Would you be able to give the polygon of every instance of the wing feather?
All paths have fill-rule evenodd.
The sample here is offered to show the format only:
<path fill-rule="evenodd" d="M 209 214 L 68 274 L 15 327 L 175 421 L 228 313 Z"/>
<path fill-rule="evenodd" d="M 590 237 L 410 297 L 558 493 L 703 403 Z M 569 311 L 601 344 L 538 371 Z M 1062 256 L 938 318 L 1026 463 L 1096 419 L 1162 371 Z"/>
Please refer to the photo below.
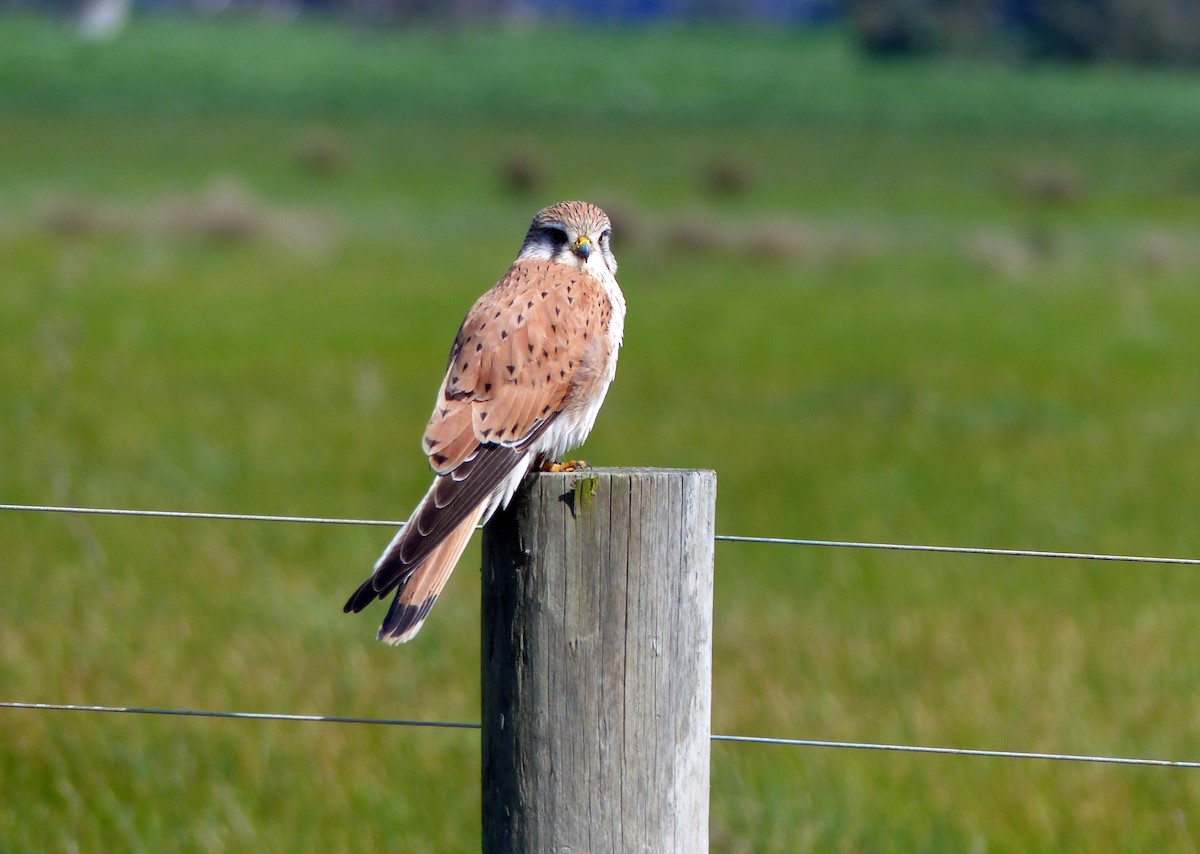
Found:
<path fill-rule="evenodd" d="M 503 280 L 476 303 L 461 326 L 449 359 L 447 374 L 425 434 L 424 446 L 436 471 L 443 473 L 459 466 L 480 442 L 518 443 L 527 437 L 536 423 L 561 410 L 574 388 L 579 361 L 572 356 L 587 332 L 593 305 L 602 299 L 602 288 L 586 274 L 543 261 L 523 261 L 515 263 Z"/>
<path fill-rule="evenodd" d="M 376 564 L 375 571 L 346 602 L 345 611 L 359 611 L 398 587 L 397 595 L 380 636 L 398 643 L 413 636 L 451 572 L 479 518 L 486 517 L 513 488 L 512 478 L 528 469 L 533 445 L 572 403 L 580 384 L 591 381 L 596 318 L 608 305 L 602 286 L 585 273 L 543 260 L 518 260 L 500 282 L 477 301 L 461 325 L 449 355 L 447 370 L 422 441 L 436 475 L 432 486 Z"/>

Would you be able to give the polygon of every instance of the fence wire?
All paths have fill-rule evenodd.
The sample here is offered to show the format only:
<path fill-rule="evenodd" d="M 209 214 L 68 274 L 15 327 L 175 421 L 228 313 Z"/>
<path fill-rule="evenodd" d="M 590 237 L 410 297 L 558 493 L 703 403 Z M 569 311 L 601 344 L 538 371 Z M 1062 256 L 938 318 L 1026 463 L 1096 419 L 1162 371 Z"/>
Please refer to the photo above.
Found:
<path fill-rule="evenodd" d="M 971 757 L 1032 760 L 1103 764 L 1200 769 L 1200 761 L 1179 760 L 1020 751 L 1013 751 L 896 744 L 713 734 L 711 740 L 716 742 L 783 746 L 877 751 Z M 83 712 L 98 713 L 197 717 L 265 721 L 302 722 L 375 725 L 408 727 L 481 730 L 481 723 L 455 722 L 276 713 L 59 704 L 0 701 L 0 708 L 17 710 Z"/>
<path fill-rule="evenodd" d="M 722 542 L 934 553 L 1057 559 L 1170 565 L 1200 566 L 1200 558 L 1130 555 L 1064 551 L 851 541 L 718 534 L 713 539 Z M 0 511 L 9 511 L 210 520 L 395 527 L 403 527 L 406 522 L 391 520 L 179 511 L 12 504 L 0 504 Z"/>
<path fill-rule="evenodd" d="M 1199 769 L 1200 761 L 929 746 L 716 734 L 711 737 L 714 742 L 857 750 L 866 750 L 938 755 Z M 714 539 L 720 542 L 937 553 L 1195 566 L 1200 565 L 1200 558 L 1127 555 L 1024 549 L 1013 549 L 729 535 L 716 535 Z M 294 714 L 35 703 L 0 701 L 0 708 L 14 710 L 82 712 L 302 722 L 356 724 L 479 730 L 479 723 Z M 133 509 L 13 504 L 0 504 L 0 511 L 286 523 L 401 527 L 406 523 L 395 520 Z"/>

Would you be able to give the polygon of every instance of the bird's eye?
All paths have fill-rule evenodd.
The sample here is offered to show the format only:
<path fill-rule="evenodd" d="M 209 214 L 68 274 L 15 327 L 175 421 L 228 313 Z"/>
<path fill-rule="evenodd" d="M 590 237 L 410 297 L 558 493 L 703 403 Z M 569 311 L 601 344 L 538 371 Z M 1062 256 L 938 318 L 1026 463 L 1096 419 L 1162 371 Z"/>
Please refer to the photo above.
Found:
<path fill-rule="evenodd" d="M 609 228 L 604 229 L 600 235 L 600 242 L 606 242 L 610 239 L 611 235 L 611 229 Z"/>
<path fill-rule="evenodd" d="M 568 236 L 565 230 L 555 227 L 547 227 L 545 232 L 556 246 L 560 246 L 566 244 L 568 240 Z"/>

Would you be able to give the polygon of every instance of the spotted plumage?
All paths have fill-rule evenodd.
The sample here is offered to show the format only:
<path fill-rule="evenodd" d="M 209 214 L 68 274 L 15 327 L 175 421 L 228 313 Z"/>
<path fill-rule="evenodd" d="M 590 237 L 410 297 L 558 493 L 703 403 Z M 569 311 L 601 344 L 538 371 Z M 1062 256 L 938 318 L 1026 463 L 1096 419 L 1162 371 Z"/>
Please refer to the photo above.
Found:
<path fill-rule="evenodd" d="M 379 633 L 381 641 L 403 643 L 416 635 L 462 553 L 475 526 L 506 504 L 534 463 L 554 460 L 587 438 L 613 377 L 623 332 L 625 302 L 615 278 L 617 265 L 610 246 L 611 224 L 601 208 L 575 200 L 548 207 L 535 215 L 517 258 L 504 277 L 475 303 L 458 330 L 422 445 L 435 473 L 433 485 L 376 563 L 374 572 L 345 603 L 346 612 L 361 612 L 372 600 L 397 592 Z"/>

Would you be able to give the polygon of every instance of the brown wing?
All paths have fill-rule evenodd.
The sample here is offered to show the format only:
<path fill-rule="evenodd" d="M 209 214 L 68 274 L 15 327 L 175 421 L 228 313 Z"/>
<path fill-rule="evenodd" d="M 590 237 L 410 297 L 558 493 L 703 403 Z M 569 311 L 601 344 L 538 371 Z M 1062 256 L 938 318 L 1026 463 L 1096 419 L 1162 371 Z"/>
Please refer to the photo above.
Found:
<path fill-rule="evenodd" d="M 553 418 L 572 392 L 581 344 L 591 337 L 598 303 L 607 301 L 599 284 L 588 275 L 547 261 L 516 262 L 502 281 L 477 302 L 462 325 L 450 356 L 447 373 L 424 437 L 424 448 L 438 473 L 453 471 L 471 456 L 480 443 L 520 444 L 530 436 L 538 423 Z"/>
<path fill-rule="evenodd" d="M 480 517 L 484 504 L 508 479 L 529 453 L 529 448 L 569 404 L 579 374 L 587 371 L 580 354 L 592 351 L 588 343 L 597 339 L 597 317 L 607 317 L 607 300 L 598 282 L 581 272 L 543 261 L 521 261 L 471 309 L 458 332 L 435 407 L 422 443 L 438 476 L 400 535 L 378 563 L 375 572 L 346 603 L 345 611 L 358 611 L 397 586 L 406 586 L 416 570 L 469 516 Z"/>

